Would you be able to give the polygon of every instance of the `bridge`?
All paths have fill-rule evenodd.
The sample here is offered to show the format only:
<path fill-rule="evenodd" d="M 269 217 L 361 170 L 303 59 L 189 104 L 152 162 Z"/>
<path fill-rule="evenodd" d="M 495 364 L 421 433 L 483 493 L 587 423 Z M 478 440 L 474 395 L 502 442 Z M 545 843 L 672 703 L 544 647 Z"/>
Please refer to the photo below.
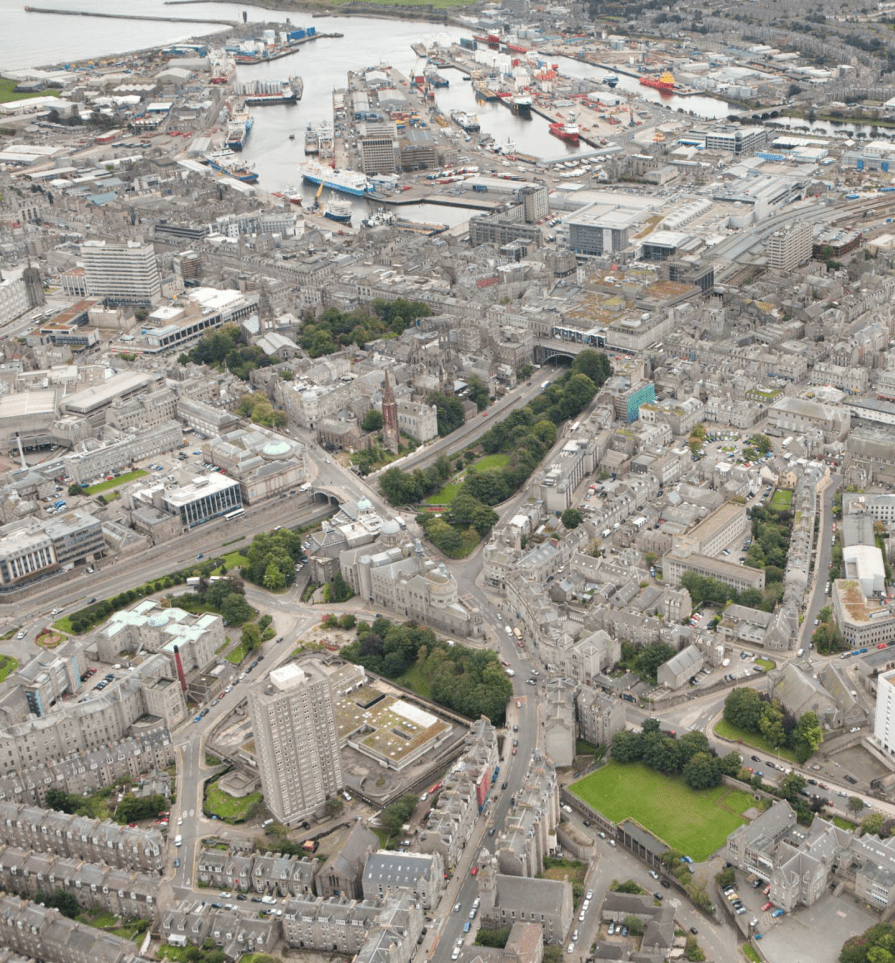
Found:
<path fill-rule="evenodd" d="M 534 345 L 533 356 L 536 364 L 546 364 L 550 363 L 564 366 L 571 365 L 577 355 L 584 350 L 596 348 L 604 349 L 604 344 L 588 344 L 580 342 L 546 338 L 536 341 Z"/>

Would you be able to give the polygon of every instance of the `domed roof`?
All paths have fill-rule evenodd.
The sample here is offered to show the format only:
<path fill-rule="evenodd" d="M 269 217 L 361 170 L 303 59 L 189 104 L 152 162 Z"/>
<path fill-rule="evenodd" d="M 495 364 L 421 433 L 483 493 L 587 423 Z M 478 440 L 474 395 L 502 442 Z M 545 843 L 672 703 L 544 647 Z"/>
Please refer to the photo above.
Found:
<path fill-rule="evenodd" d="M 291 451 L 292 447 L 287 441 L 280 440 L 271 441 L 264 445 L 262 449 L 262 455 L 269 457 L 282 457 Z"/>
<path fill-rule="evenodd" d="M 373 506 L 371 502 L 365 497 L 358 500 L 357 505 L 358 511 L 362 512 L 371 511 Z"/>
<path fill-rule="evenodd" d="M 158 628 L 166 625 L 169 619 L 168 615 L 164 613 L 158 613 L 151 616 L 148 620 L 148 625 L 152 627 Z"/>
<path fill-rule="evenodd" d="M 400 530 L 398 523 L 393 519 L 387 518 L 382 523 L 380 529 L 380 534 L 387 535 L 392 535 L 397 534 Z"/>

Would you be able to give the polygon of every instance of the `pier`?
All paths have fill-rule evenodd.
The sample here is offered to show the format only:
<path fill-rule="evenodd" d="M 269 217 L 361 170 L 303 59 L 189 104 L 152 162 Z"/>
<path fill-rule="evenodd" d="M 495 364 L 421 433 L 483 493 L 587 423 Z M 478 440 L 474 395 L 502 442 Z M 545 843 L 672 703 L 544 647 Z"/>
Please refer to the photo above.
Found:
<path fill-rule="evenodd" d="M 97 18 L 182 23 L 220 25 L 234 27 L 240 26 L 239 22 L 231 20 L 156 16 L 133 14 L 125 14 L 37 7 L 28 5 L 24 7 L 24 11 L 44 14 L 74 16 L 93 17 Z"/>

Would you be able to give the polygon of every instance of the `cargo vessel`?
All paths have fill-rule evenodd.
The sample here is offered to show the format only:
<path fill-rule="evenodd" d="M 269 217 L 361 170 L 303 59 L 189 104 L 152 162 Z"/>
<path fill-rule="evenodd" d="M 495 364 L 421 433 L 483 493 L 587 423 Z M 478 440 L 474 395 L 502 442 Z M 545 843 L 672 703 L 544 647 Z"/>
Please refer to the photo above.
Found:
<path fill-rule="evenodd" d="M 309 124 L 306 130 L 304 140 L 304 148 L 305 154 L 315 154 L 319 153 L 319 133 L 313 126 Z"/>
<path fill-rule="evenodd" d="M 297 103 L 301 99 L 303 92 L 303 78 L 295 76 L 283 82 L 256 80 L 238 85 L 244 89 L 238 92 L 245 94 L 245 106 L 288 105 Z"/>
<path fill-rule="evenodd" d="M 302 177 L 306 182 L 323 186 L 328 189 L 356 196 L 363 196 L 371 188 L 366 176 L 359 172 L 351 170 L 338 170 L 311 163 L 301 167 Z"/>
<path fill-rule="evenodd" d="M 210 168 L 224 175 L 246 183 L 254 183 L 258 181 L 258 175 L 251 164 L 237 161 L 234 154 L 230 151 L 220 151 L 205 156 L 205 162 Z"/>
<path fill-rule="evenodd" d="M 532 97 L 528 95 L 520 94 L 513 96 L 510 102 L 510 106 L 513 113 L 523 117 L 531 117 Z"/>
<path fill-rule="evenodd" d="M 481 129 L 476 115 L 467 113 L 461 110 L 454 110 L 450 112 L 451 119 L 462 129 L 468 132 L 477 132 Z"/>
<path fill-rule="evenodd" d="M 577 144 L 579 141 L 580 128 L 577 122 L 577 117 L 574 112 L 570 112 L 567 121 L 563 122 L 557 122 L 549 124 L 549 133 L 554 136 L 570 143 Z"/>
<path fill-rule="evenodd" d="M 473 85 L 476 96 L 486 101 L 492 101 L 498 99 L 498 95 L 492 88 L 481 82 L 475 82 Z"/>
<path fill-rule="evenodd" d="M 675 80 L 670 71 L 664 71 L 658 78 L 642 76 L 639 79 L 639 83 L 644 86 L 659 90 L 662 93 L 666 93 L 670 94 L 674 92 L 675 84 Z"/>

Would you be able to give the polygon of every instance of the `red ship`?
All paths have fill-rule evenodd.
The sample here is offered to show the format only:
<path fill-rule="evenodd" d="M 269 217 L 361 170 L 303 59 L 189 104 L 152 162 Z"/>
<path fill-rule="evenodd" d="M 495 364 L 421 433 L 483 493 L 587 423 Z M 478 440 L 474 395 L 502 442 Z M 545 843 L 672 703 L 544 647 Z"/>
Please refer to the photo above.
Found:
<path fill-rule="evenodd" d="M 473 35 L 473 39 L 479 42 L 487 44 L 495 47 L 499 45 L 501 42 L 500 36 L 494 33 L 486 35 Z"/>
<path fill-rule="evenodd" d="M 641 85 L 657 89 L 661 92 L 670 94 L 674 92 L 675 84 L 675 80 L 671 72 L 665 71 L 657 78 L 641 76 L 639 79 Z"/>
<path fill-rule="evenodd" d="M 580 127 L 577 121 L 577 117 L 574 112 L 570 112 L 566 122 L 557 122 L 549 124 L 549 133 L 558 138 L 574 144 L 579 142 Z"/>

